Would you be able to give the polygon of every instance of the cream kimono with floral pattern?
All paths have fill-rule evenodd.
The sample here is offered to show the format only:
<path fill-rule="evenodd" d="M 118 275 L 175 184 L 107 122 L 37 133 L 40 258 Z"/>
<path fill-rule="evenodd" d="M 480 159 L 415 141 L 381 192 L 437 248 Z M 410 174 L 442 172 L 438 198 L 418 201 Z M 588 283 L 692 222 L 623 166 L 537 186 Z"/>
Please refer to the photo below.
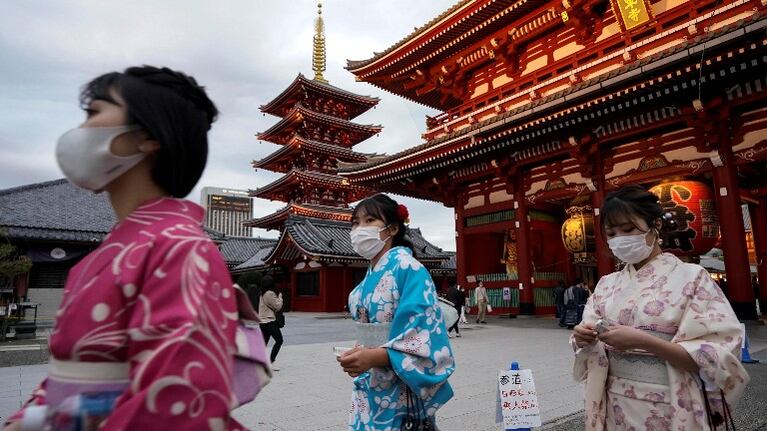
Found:
<path fill-rule="evenodd" d="M 742 338 L 742 328 L 725 296 L 706 271 L 700 266 L 683 262 L 673 255 L 664 253 L 643 266 L 638 272 L 629 264 L 621 271 L 602 277 L 584 310 L 583 323 L 592 324 L 603 318 L 609 323 L 635 327 L 682 346 L 700 367 L 699 375 L 676 368 L 646 352 L 618 352 L 599 341 L 576 352 L 574 374 L 576 380 L 585 382 L 586 430 L 665 430 L 688 431 L 709 429 L 700 380 L 705 382 L 713 411 L 722 411 L 720 388 L 732 410 L 750 379 L 738 359 Z M 657 375 L 647 375 L 647 370 Z"/>

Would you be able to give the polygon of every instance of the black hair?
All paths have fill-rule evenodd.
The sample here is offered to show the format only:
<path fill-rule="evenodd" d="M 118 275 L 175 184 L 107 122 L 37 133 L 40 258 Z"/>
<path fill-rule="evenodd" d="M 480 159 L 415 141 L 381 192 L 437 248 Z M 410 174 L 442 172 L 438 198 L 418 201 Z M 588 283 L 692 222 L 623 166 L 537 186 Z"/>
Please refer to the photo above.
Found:
<path fill-rule="evenodd" d="M 601 214 L 603 218 L 603 228 L 610 226 L 616 226 L 620 224 L 628 222 L 638 229 L 643 230 L 633 221 L 637 217 L 645 221 L 650 229 L 655 228 L 657 220 L 662 219 L 663 211 L 658 197 L 641 186 L 637 185 L 629 185 L 610 193 L 606 197 L 601 210 Z"/>
<path fill-rule="evenodd" d="M 262 294 L 268 291 L 271 291 L 276 293 L 276 285 L 275 285 L 273 277 L 269 275 L 266 275 L 262 277 L 261 282 L 261 290 Z"/>
<path fill-rule="evenodd" d="M 383 194 L 377 194 L 361 201 L 354 209 L 352 215 L 352 220 L 355 219 L 360 211 L 364 211 L 364 213 L 374 218 L 382 221 L 388 226 L 398 226 L 397 232 L 392 239 L 392 247 L 402 246 L 410 249 L 415 254 L 414 247 L 412 243 L 406 236 L 407 229 L 404 223 L 405 221 L 399 216 L 399 204 L 387 195 Z"/>
<path fill-rule="evenodd" d="M 189 194 L 201 176 L 207 161 L 208 147 L 207 133 L 218 114 L 218 110 L 206 94 L 204 87 L 200 86 L 193 77 L 166 67 L 160 68 L 146 65 L 141 67 L 131 67 L 122 72 L 112 72 L 99 76 L 85 85 L 80 95 L 80 103 L 84 108 L 96 99 L 116 103 L 110 93 L 114 89 L 125 101 L 129 124 L 136 124 L 142 127 L 152 140 L 156 140 L 160 146 L 152 172 L 154 182 L 172 196 L 180 198 Z"/>

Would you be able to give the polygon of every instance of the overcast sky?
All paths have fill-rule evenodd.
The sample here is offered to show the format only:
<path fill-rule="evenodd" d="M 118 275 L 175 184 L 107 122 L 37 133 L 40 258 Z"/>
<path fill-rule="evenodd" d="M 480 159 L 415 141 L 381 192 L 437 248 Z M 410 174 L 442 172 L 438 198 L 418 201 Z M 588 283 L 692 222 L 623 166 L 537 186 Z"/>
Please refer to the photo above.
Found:
<path fill-rule="evenodd" d="M 249 189 L 258 188 L 278 178 L 278 174 L 262 171 L 254 172 L 249 163 L 279 149 L 276 145 L 258 142 L 253 135 L 275 124 L 277 117 L 262 115 L 257 108 L 279 94 L 301 72 L 311 77 L 311 50 L 316 1 L 204 1 L 200 0 L 150 1 L 29 0 L 4 2 L 0 8 L 0 189 L 62 177 L 54 159 L 54 145 L 59 135 L 84 120 L 76 99 L 81 85 L 101 73 L 142 64 L 163 65 L 189 73 L 205 86 L 221 113 L 210 134 L 210 157 L 203 177 L 189 198 L 198 202 L 203 185 Z M 424 115 L 436 112 L 357 81 L 344 68 L 347 59 L 365 59 L 390 46 L 450 6 L 454 0 L 331 0 L 323 2 L 328 54 L 326 77 L 333 85 L 358 93 L 381 98 L 379 106 L 354 121 L 384 125 L 384 131 L 354 149 L 364 152 L 394 153 L 421 143 L 420 134 L 425 130 Z M 413 227 L 421 227 L 429 240 L 444 249 L 455 250 L 453 211 L 439 204 L 394 197 L 410 207 Z M 256 217 L 268 214 L 285 204 L 255 199 Z M 275 233 L 256 232 L 265 237 Z"/>

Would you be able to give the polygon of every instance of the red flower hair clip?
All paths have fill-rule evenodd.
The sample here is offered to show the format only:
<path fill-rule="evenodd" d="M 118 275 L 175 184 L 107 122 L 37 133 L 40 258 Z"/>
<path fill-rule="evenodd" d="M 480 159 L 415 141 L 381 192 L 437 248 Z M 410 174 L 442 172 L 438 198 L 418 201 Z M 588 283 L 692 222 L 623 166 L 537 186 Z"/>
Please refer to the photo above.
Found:
<path fill-rule="evenodd" d="M 402 204 L 399 204 L 398 207 L 397 214 L 404 224 L 409 224 L 410 220 L 409 219 L 409 212 L 406 206 Z"/>

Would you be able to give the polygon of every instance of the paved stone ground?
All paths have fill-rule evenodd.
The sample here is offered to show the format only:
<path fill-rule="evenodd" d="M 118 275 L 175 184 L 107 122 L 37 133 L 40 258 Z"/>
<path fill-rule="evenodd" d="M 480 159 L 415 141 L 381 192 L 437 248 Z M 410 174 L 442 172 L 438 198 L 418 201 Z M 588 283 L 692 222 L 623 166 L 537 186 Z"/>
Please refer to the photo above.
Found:
<path fill-rule="evenodd" d="M 523 368 L 531 368 L 534 372 L 544 421 L 548 423 L 543 430 L 578 430 L 584 428 L 580 413 L 582 406 L 582 388 L 570 378 L 572 354 L 566 342 L 570 332 L 558 328 L 552 319 L 490 319 L 488 325 L 470 325 L 462 330 L 463 338 L 451 340 L 456 355 L 457 371 L 450 379 L 456 395 L 438 414 L 439 427 L 444 431 L 461 430 L 500 430 L 495 423 L 495 376 L 499 368 L 507 367 L 511 360 L 519 361 Z M 324 315 L 305 313 L 288 313 L 288 326 L 284 329 L 285 343 L 277 361 L 282 369 L 255 402 L 236 410 L 235 416 L 254 431 L 323 430 L 344 430 L 349 405 L 351 382 L 336 364 L 331 347 L 351 345 L 354 337 L 350 321 L 339 315 Z M 737 408 L 739 430 L 764 429 L 767 418 L 764 402 L 767 398 L 767 326 L 748 326 L 754 355 L 763 359 L 763 363 L 747 366 L 752 378 L 747 394 Z M 45 374 L 45 364 L 0 368 L 0 417 L 5 417 L 14 411 Z M 0 348 L 0 358 L 9 353 Z"/>

